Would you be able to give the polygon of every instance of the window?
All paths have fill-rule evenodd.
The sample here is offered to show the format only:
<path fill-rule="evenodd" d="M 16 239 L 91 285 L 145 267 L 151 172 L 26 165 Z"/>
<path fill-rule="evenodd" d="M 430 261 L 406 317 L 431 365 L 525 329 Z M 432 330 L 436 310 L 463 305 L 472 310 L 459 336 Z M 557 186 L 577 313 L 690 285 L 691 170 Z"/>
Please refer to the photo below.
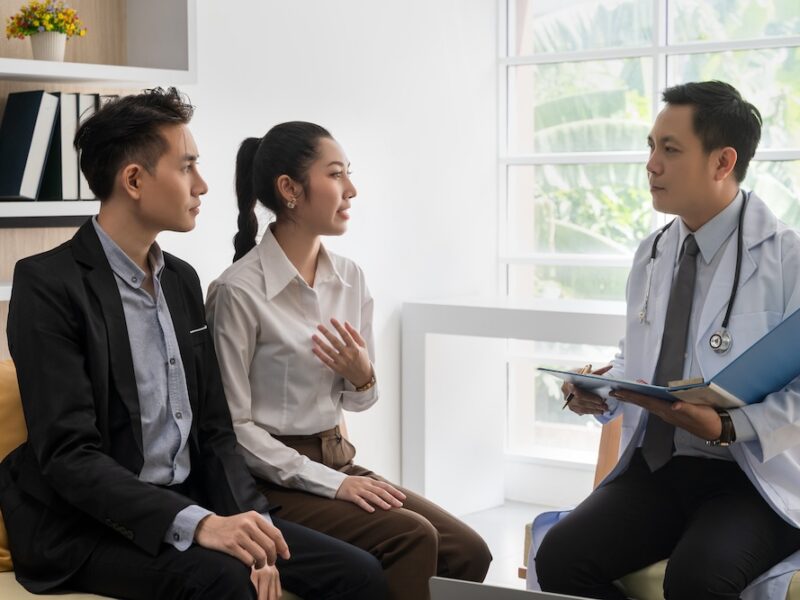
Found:
<path fill-rule="evenodd" d="M 653 211 L 644 166 L 648 156 L 646 137 L 661 105 L 660 94 L 665 87 L 688 81 L 720 79 L 732 84 L 761 111 L 764 121 L 761 144 L 742 187 L 756 190 L 784 222 L 800 228 L 800 3 L 796 0 L 507 0 L 501 3 L 506 28 L 500 60 L 501 132 L 499 164 L 502 206 L 500 256 L 506 295 L 518 299 L 622 300 L 631 257 L 640 240 L 667 218 Z M 573 367 L 590 358 L 604 364 L 613 354 L 613 348 L 569 347 L 555 344 L 509 343 L 509 452 L 566 458 L 591 453 L 599 434 L 597 425 L 561 409 L 556 383 L 534 373 L 537 365 Z"/>

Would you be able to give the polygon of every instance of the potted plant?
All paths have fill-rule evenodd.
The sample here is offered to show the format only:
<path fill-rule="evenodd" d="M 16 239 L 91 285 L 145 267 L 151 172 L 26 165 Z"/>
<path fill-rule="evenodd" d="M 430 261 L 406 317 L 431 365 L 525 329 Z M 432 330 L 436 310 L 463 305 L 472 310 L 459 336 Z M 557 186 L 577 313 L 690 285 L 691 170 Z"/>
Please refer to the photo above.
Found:
<path fill-rule="evenodd" d="M 40 1 L 32 0 L 26 5 L 22 6 L 19 12 L 9 17 L 6 27 L 6 34 L 8 39 L 15 37 L 21 39 L 30 36 L 34 59 L 45 60 L 63 61 L 66 39 L 75 36 L 83 37 L 87 31 L 80 20 L 75 10 L 66 6 L 63 1 L 50 0 Z"/>

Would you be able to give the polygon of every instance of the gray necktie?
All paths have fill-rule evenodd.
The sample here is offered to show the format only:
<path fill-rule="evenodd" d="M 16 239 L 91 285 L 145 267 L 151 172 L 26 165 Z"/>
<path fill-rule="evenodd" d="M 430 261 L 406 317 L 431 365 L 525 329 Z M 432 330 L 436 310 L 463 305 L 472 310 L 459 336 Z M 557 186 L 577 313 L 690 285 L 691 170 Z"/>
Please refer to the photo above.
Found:
<path fill-rule="evenodd" d="M 687 342 L 688 329 L 694 292 L 698 247 L 694 236 L 690 234 L 685 238 L 678 273 L 671 290 L 667 309 L 661 348 L 653 380 L 654 385 L 667 385 L 669 381 L 682 379 Z M 674 427 L 652 413 L 649 413 L 642 448 L 642 454 L 652 472 L 664 466 L 670 460 L 673 450 Z"/>

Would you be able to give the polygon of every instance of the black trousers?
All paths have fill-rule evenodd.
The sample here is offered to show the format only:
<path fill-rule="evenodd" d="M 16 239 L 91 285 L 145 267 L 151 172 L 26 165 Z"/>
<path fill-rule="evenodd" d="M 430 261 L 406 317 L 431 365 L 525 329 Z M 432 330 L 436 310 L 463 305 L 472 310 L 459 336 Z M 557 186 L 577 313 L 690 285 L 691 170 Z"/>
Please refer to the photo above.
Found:
<path fill-rule="evenodd" d="M 243 600 L 256 598 L 256 591 L 250 580 L 250 568 L 231 556 L 194 545 L 182 553 L 166 543 L 154 558 L 112 531 L 100 542 L 85 564 L 63 587 L 69 589 L 128 599 L 157 600 L 207 599 L 212 600 Z M 320 599 L 377 600 L 387 597 L 386 584 L 381 565 L 377 559 L 360 549 L 299 525 L 273 517 L 274 524 L 281 530 L 291 552 L 290 560 L 279 559 L 277 563 L 282 587 L 308 600 Z"/>
<path fill-rule="evenodd" d="M 669 557 L 664 584 L 665 600 L 738 599 L 741 592 L 751 581 L 800 548 L 800 531 L 782 519 L 762 498 L 735 462 L 689 457 L 674 457 L 662 468 L 651 474 L 638 449 L 627 471 L 609 484 L 596 490 L 572 512 L 548 532 L 536 557 L 536 570 L 543 590 L 602 599 L 625 599 L 624 595 L 612 584 L 615 579 Z"/>

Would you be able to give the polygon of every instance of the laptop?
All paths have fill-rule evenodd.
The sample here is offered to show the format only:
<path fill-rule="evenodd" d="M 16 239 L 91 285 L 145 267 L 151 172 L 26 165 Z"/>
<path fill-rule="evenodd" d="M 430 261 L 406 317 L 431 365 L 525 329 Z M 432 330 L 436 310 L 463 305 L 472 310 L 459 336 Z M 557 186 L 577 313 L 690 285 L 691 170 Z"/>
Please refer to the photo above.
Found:
<path fill-rule="evenodd" d="M 585 598 L 551 593 L 530 591 L 499 587 L 483 584 L 437 577 L 431 577 L 429 585 L 432 600 L 588 600 Z"/>

